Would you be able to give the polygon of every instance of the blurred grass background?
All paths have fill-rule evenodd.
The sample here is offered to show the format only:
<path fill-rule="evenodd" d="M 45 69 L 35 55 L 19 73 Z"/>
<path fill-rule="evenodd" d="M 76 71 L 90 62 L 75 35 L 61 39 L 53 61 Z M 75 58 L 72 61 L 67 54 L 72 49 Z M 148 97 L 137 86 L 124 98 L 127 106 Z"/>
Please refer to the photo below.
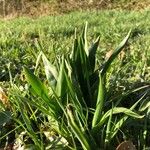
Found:
<path fill-rule="evenodd" d="M 77 28 L 77 32 L 81 32 L 81 30 L 86 21 L 88 22 L 88 35 L 89 41 L 97 35 L 100 34 L 100 43 L 99 52 L 102 50 L 103 56 L 98 55 L 98 59 L 104 59 L 105 54 L 116 47 L 131 28 L 133 31 L 133 35 L 130 40 L 130 43 L 126 52 L 126 57 L 124 61 L 126 63 L 127 61 L 129 65 L 128 69 L 129 73 L 128 77 L 133 77 L 137 76 L 137 80 L 149 80 L 150 66 L 150 25 L 150 11 L 148 10 L 139 11 L 117 10 L 110 10 L 96 11 L 92 11 L 78 12 L 73 12 L 68 14 L 55 16 L 50 16 L 40 17 L 36 19 L 25 17 L 17 18 L 10 21 L 6 21 L 2 20 L 0 22 L 0 65 L 0 81 L 9 81 L 8 64 L 12 65 L 11 66 L 11 71 L 14 78 L 16 74 L 21 72 L 23 65 L 27 65 L 32 68 L 36 61 L 37 56 L 40 50 L 36 46 L 37 41 L 41 43 L 43 50 L 51 59 L 53 62 L 53 50 L 55 50 L 58 55 L 69 52 L 72 46 L 75 28 Z"/>

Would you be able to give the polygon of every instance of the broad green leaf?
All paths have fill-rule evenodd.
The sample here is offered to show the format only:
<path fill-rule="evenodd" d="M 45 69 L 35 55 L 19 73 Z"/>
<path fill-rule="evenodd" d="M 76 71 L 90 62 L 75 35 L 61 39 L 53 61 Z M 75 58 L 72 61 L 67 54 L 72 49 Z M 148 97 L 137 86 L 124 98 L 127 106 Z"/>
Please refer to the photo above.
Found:
<path fill-rule="evenodd" d="M 80 89 L 77 84 L 74 85 L 66 73 L 65 73 L 68 90 L 69 91 L 67 91 L 70 98 L 70 100 L 73 105 L 76 109 L 80 117 L 84 124 L 85 125 L 86 125 L 87 119 L 85 116 L 85 114 L 83 112 L 83 108 L 86 108 L 86 105 L 81 92 Z"/>
<path fill-rule="evenodd" d="M 48 60 L 44 54 L 43 52 L 42 55 L 42 59 L 44 64 L 45 72 L 47 79 L 52 87 L 54 87 L 56 83 L 58 77 L 58 73 L 56 68 L 54 68 L 56 67 L 52 65 Z"/>
<path fill-rule="evenodd" d="M 91 104 L 91 94 L 89 78 L 89 64 L 88 60 L 84 47 L 84 42 L 81 36 L 77 41 L 75 38 L 74 51 L 73 55 L 72 59 L 73 57 L 71 64 L 72 69 L 72 73 L 75 79 L 79 84 L 84 98 L 88 106 L 92 105 Z"/>
<path fill-rule="evenodd" d="M 113 110 L 114 107 L 112 105 L 112 107 L 108 121 L 106 131 L 105 143 L 108 143 L 110 139 L 111 133 L 111 124 L 112 120 Z"/>
<path fill-rule="evenodd" d="M 118 114 L 122 113 L 135 118 L 143 118 L 144 116 L 145 115 L 140 115 L 136 113 L 129 109 L 122 107 L 114 107 L 113 110 L 113 114 Z M 111 114 L 111 110 L 108 111 L 104 114 L 99 122 L 93 129 L 94 133 L 102 126 L 110 115 Z"/>
<path fill-rule="evenodd" d="M 89 73 L 93 73 L 93 72 L 95 68 L 96 54 L 97 49 L 99 44 L 100 38 L 99 36 L 89 49 L 89 55 L 88 56 L 90 67 L 91 72 Z"/>
<path fill-rule="evenodd" d="M 39 96 L 50 106 L 52 110 L 55 110 L 56 104 L 55 106 L 54 102 L 50 101 L 48 97 L 48 92 L 46 88 L 42 82 L 32 73 L 31 72 L 30 70 L 24 67 L 24 71 L 26 78 L 28 82 L 32 87 L 38 96 Z"/>
<path fill-rule="evenodd" d="M 89 54 L 87 42 L 87 22 L 86 22 L 82 35 L 83 45 L 83 49 L 88 57 Z"/>
<path fill-rule="evenodd" d="M 136 113 L 129 109 L 122 107 L 116 107 L 114 108 L 113 109 L 113 114 L 123 113 L 129 116 L 136 118 L 143 118 L 144 116 L 145 115 L 140 115 Z M 101 119 L 99 123 L 103 122 L 102 123 L 106 120 L 107 116 L 108 118 L 111 112 L 111 110 L 110 110 L 106 112 Z"/>
<path fill-rule="evenodd" d="M 97 90 L 99 82 L 99 71 L 97 70 L 92 74 L 90 76 L 90 80 L 91 92 L 93 93 Z"/>
<path fill-rule="evenodd" d="M 101 76 L 101 72 L 99 75 L 99 82 L 98 93 L 96 107 L 92 123 L 92 127 L 95 127 L 100 120 L 102 116 L 102 111 L 105 98 L 105 89 L 102 77 Z"/>
<path fill-rule="evenodd" d="M 114 51 L 107 61 L 106 62 L 102 67 L 102 70 L 100 66 L 99 69 L 101 69 L 101 73 L 102 77 L 106 78 L 105 77 L 105 76 L 109 67 L 111 66 L 111 64 L 117 56 L 121 51 L 121 49 L 122 51 L 128 41 L 129 38 L 131 33 L 131 30 L 130 30 L 126 37 L 124 39 Z M 91 76 L 91 78 L 90 76 L 92 82 L 91 83 L 92 89 L 91 87 L 92 91 L 94 91 L 98 84 L 97 71 L 95 71 Z"/>
<path fill-rule="evenodd" d="M 46 96 L 48 96 L 48 92 L 46 88 L 42 82 L 37 78 L 39 77 L 36 77 L 33 73 L 32 74 L 30 70 L 25 67 L 24 68 L 24 72 L 27 80 L 31 86 L 32 86 L 35 91 L 39 96 L 43 97 L 43 95 Z"/>
<path fill-rule="evenodd" d="M 88 106 L 91 107 L 92 101 L 92 97 L 90 85 L 89 74 L 90 76 L 89 67 L 90 67 L 89 63 L 88 58 L 84 50 L 83 49 L 83 43 L 81 38 L 80 41 L 80 47 L 79 51 L 80 53 L 80 57 L 79 62 L 80 60 L 81 69 L 78 75 L 78 77 L 81 88 L 84 98 Z M 78 68 L 77 69 L 79 72 Z"/>
<path fill-rule="evenodd" d="M 56 91 L 57 96 L 61 98 L 61 100 L 62 100 L 65 94 L 67 89 L 67 85 L 65 77 L 65 61 L 63 56 L 62 61 L 60 67 L 58 78 L 57 80 Z"/>

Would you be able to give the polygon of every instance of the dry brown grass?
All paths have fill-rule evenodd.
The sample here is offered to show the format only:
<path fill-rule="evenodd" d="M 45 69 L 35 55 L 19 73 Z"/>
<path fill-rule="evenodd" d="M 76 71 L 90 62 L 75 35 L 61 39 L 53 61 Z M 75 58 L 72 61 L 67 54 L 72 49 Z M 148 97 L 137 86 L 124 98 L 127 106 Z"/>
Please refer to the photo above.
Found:
<path fill-rule="evenodd" d="M 20 16 L 25 16 L 36 17 L 46 15 L 54 15 L 66 13 L 73 11 L 82 10 L 88 10 L 97 9 L 95 10 L 104 9 L 122 9 L 135 10 L 139 10 L 147 8 L 150 8 L 150 4 L 149 0 L 128 0 L 125 2 L 118 1 L 108 0 L 49 0 L 41 2 L 41 0 L 0 0 L 0 16 L 4 18 L 8 19 Z"/>

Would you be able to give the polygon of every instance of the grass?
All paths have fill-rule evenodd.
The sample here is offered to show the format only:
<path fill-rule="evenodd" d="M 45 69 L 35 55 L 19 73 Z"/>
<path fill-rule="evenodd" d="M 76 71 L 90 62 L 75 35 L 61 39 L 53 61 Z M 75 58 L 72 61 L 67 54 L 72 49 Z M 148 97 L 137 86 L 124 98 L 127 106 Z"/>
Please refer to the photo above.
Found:
<path fill-rule="evenodd" d="M 134 32 L 134 37 L 130 41 L 131 43 L 129 49 L 126 54 L 131 56 L 128 59 L 129 64 L 131 64 L 133 69 L 133 64 L 137 64 L 138 68 L 132 72 L 134 77 L 138 74 L 144 76 L 148 81 L 148 75 L 143 75 L 150 71 L 148 71 L 143 69 L 148 68 L 149 64 L 149 40 L 149 34 L 150 30 L 149 23 L 150 11 L 141 11 L 143 12 L 114 11 L 86 12 L 80 13 L 76 12 L 68 14 L 69 15 L 50 17 L 44 17 L 34 20 L 26 18 L 21 18 L 10 21 L 1 21 L 0 26 L 1 36 L 0 41 L 1 45 L 1 49 L 0 54 L 1 58 L 0 60 L 2 65 L 1 68 L 2 71 L 1 76 L 1 81 L 9 80 L 8 73 L 7 64 L 12 63 L 11 67 L 11 71 L 13 75 L 18 71 L 21 71 L 22 64 L 29 64 L 30 61 L 31 68 L 37 57 L 39 51 L 35 45 L 36 38 L 42 43 L 44 51 L 53 59 L 53 50 L 54 48 L 57 54 L 68 53 L 71 46 L 69 43 L 73 42 L 74 28 L 78 28 L 77 32 L 81 32 L 81 27 L 87 20 L 89 24 L 88 36 L 89 40 L 95 36 L 95 35 L 100 34 L 101 46 L 101 51 L 103 51 L 103 55 L 109 51 L 115 48 L 120 38 L 124 36 L 132 28 Z M 139 57 L 147 60 L 143 62 L 139 62 Z M 142 66 L 146 61 L 145 67 L 144 68 Z M 138 76 L 137 79 L 141 79 Z"/>
<path fill-rule="evenodd" d="M 149 10 L 139 12 L 135 11 L 121 11 L 109 10 L 111 11 L 75 12 L 61 16 L 42 17 L 34 20 L 27 18 L 20 18 L 9 21 L 0 21 L 0 28 L 1 35 L 0 42 L 0 78 L 2 87 L 7 89 L 10 101 L 13 105 L 13 122 L 7 132 L 4 126 L 0 137 L 5 137 L 6 133 L 16 128 L 16 137 L 25 130 L 25 141 L 26 145 L 33 143 L 37 146 L 35 149 L 44 149 L 45 143 L 44 144 L 45 137 L 43 133 L 47 132 L 49 133 L 54 130 L 54 142 L 46 143 L 52 147 L 60 144 L 61 146 L 66 144 L 66 138 L 69 143 L 68 148 L 72 147 L 76 148 L 81 146 L 85 149 L 90 149 L 91 145 L 88 145 L 89 140 L 95 141 L 92 146 L 97 146 L 97 141 L 90 137 L 98 136 L 91 132 L 91 127 L 87 126 L 86 114 L 84 109 L 86 105 L 77 103 L 76 96 L 79 97 L 81 91 L 73 92 L 78 95 L 72 95 L 72 80 L 66 78 L 62 81 L 63 67 L 63 62 L 60 58 L 64 55 L 66 56 L 71 53 L 72 45 L 74 38 L 74 29 L 76 28 L 77 35 L 80 33 L 86 21 L 88 22 L 88 30 L 87 34 L 88 41 L 92 41 L 100 34 L 100 46 L 97 51 L 96 60 L 96 66 L 102 66 L 107 61 L 105 55 L 112 50 L 115 49 L 131 28 L 132 34 L 124 51 L 126 55 L 121 55 L 112 63 L 112 67 L 107 70 L 107 81 L 105 87 L 107 91 L 106 99 L 110 101 L 102 103 L 100 108 L 89 107 L 90 116 L 95 110 L 95 114 L 92 123 L 92 127 L 98 126 L 101 130 L 101 143 L 105 148 L 110 145 L 114 148 L 123 140 L 125 135 L 127 139 L 131 139 L 139 149 L 144 149 L 144 147 L 149 147 L 148 141 L 149 129 L 149 110 L 148 112 L 149 105 L 148 101 L 149 97 L 147 88 L 136 93 L 132 90 L 140 87 L 143 85 L 149 85 L 150 77 L 150 50 L 149 46 L 150 30 L 150 14 Z M 46 56 L 44 60 L 48 59 L 53 64 L 60 69 L 58 80 L 63 87 L 56 86 L 56 93 L 48 87 L 52 94 L 48 99 L 59 101 L 60 96 L 65 102 L 66 106 L 59 103 L 54 104 L 58 111 L 53 118 L 57 118 L 57 113 L 62 115 L 58 122 L 53 120 L 52 115 L 53 105 L 48 104 L 47 94 L 47 90 L 42 90 L 46 93 L 42 95 L 40 91 L 44 87 L 40 83 L 37 78 L 37 88 L 28 91 L 29 86 L 24 80 L 24 76 L 22 76 L 22 71 L 23 67 L 30 68 L 30 72 L 26 71 L 26 74 L 32 72 L 47 85 L 47 80 L 45 80 L 43 65 L 40 60 L 36 60 L 42 50 Z M 135 114 L 130 111 L 134 109 L 141 114 L 146 114 L 145 119 L 138 121 L 137 119 L 127 118 L 127 116 L 120 116 L 113 118 L 113 113 L 123 112 L 130 113 L 134 116 Z M 64 86 L 66 81 L 70 86 L 69 95 L 64 95 L 66 99 L 62 96 Z M 98 93 L 97 102 L 101 96 L 102 81 L 99 85 L 99 90 L 94 93 Z M 97 112 L 103 115 L 101 124 L 97 122 L 101 121 L 97 117 Z M 117 110 L 115 106 L 125 107 L 131 110 L 129 111 L 121 108 Z M 126 121 L 124 127 L 129 129 L 125 131 L 120 126 Z M 61 134 L 59 144 L 56 144 L 59 137 L 56 133 Z M 6 115 L 10 117 L 10 113 L 6 111 Z M 3 144 L 6 138 L 1 138 Z M 72 64 L 68 61 L 68 68 Z M 3 118 L 7 117 L 3 114 L 0 114 Z M 36 78 L 35 75 L 33 78 L 35 83 Z M 138 103 L 143 99 L 144 103 Z M 81 104 L 83 106 L 81 110 L 79 109 Z M 104 122 L 104 128 L 100 127 Z M 28 76 L 29 83 L 32 84 Z M 85 89 L 81 85 L 81 90 Z M 6 110 L 2 106 L 1 110 Z M 62 126 L 58 129 L 58 124 Z M 117 130 L 119 134 L 115 136 Z M 39 85 L 43 87 L 40 90 Z M 132 128 L 134 126 L 135 134 Z M 74 138 L 71 140 L 71 134 Z M 119 98 L 115 96 L 121 95 Z M 109 116 L 109 120 L 105 120 Z M 69 124 L 65 124 L 68 120 Z M 82 80 L 79 80 L 80 85 Z M 22 107 L 25 110 L 22 112 Z M 56 62 L 57 59 L 61 61 Z M 99 77 L 101 81 L 101 74 Z M 77 127 L 80 126 L 82 130 Z M 86 96 L 82 98 L 86 99 Z M 112 101 L 115 101 L 112 105 Z M 54 125 L 51 125 L 52 121 Z M 113 123 L 117 125 L 115 127 Z M 119 130 L 115 128 L 119 127 Z"/>
<path fill-rule="evenodd" d="M 104 0 L 98 1 L 100 0 L 74 0 L 70 1 L 66 0 L 43 0 L 29 1 L 31 0 L 18 1 L 16 4 L 15 1 L 9 0 L 8 1 L 6 5 L 7 5 L 7 9 L 2 7 L 1 8 L 0 9 L 0 13 L 1 11 L 0 17 L 4 17 L 5 19 L 9 19 L 14 18 L 20 16 L 24 16 L 37 17 L 47 15 L 55 15 L 68 13 L 73 11 L 86 10 L 94 10 L 115 9 L 122 10 L 120 9 L 135 10 L 149 9 L 150 7 L 149 0 Z M 1 2 L 1 4 L 3 7 L 4 2 Z"/>

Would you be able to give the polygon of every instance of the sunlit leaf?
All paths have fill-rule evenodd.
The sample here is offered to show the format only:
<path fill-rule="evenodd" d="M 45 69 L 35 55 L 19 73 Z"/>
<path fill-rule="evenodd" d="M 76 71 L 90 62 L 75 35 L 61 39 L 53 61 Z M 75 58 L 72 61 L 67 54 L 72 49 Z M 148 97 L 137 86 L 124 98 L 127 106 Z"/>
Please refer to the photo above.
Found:
<path fill-rule="evenodd" d="M 24 71 L 26 78 L 28 82 L 32 87 L 36 93 L 38 95 L 50 106 L 52 110 L 55 110 L 55 106 L 56 107 L 54 103 L 55 102 L 50 101 L 48 97 L 48 91 L 45 86 L 38 78 L 39 77 L 36 77 L 33 73 L 32 74 L 30 70 L 24 67 Z"/>
<path fill-rule="evenodd" d="M 43 52 L 42 54 L 42 59 L 44 64 L 45 72 L 47 79 L 52 87 L 53 87 L 57 84 L 56 83 L 58 77 L 58 73 L 56 68 L 54 68 L 56 67 L 52 65 L 48 60 L 44 54 Z"/>
<path fill-rule="evenodd" d="M 108 59 L 104 65 L 102 69 L 102 76 L 107 73 L 107 71 L 111 64 L 117 56 L 123 49 L 128 41 L 129 38 L 131 33 L 131 30 L 130 30 L 126 37 L 124 39 L 119 45 L 113 52 Z"/>
<path fill-rule="evenodd" d="M 98 94 L 97 99 L 96 108 L 93 119 L 92 123 L 92 127 L 96 126 L 97 124 L 100 120 L 102 116 L 102 111 L 105 98 L 105 89 L 103 80 L 101 76 L 101 74 L 99 74 L 99 81 Z"/>

